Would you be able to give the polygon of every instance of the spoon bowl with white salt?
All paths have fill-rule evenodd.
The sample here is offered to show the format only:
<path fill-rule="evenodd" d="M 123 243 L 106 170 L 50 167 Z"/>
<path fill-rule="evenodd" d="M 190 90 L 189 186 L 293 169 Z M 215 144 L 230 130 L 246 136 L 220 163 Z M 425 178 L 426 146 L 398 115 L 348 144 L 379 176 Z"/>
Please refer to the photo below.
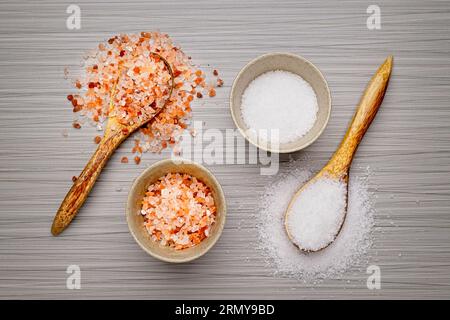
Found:
<path fill-rule="evenodd" d="M 387 88 L 393 65 L 393 57 L 389 56 L 379 68 L 369 83 L 359 103 L 357 110 L 339 147 L 330 160 L 315 176 L 298 190 L 291 200 L 285 214 L 285 229 L 290 240 L 303 252 L 316 252 L 328 247 L 335 239 L 339 233 L 344 223 L 347 211 L 349 170 L 356 150 L 363 137 L 374 118 L 382 102 Z"/>

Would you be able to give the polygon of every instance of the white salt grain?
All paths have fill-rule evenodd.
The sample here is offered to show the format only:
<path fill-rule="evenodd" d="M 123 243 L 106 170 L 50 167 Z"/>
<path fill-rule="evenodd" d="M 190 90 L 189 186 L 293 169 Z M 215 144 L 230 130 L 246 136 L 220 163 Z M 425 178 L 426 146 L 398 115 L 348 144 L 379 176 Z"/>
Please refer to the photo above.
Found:
<path fill-rule="evenodd" d="M 316 95 L 310 84 L 301 77 L 293 73 L 285 71 L 278 70 L 268 72 L 261 75 L 252 81 L 245 90 L 242 97 L 241 107 L 243 120 L 249 129 L 249 134 L 256 138 L 273 142 L 271 138 L 274 138 L 273 133 L 278 132 L 279 143 L 286 143 L 291 142 L 305 135 L 313 126 L 317 118 L 318 107 Z M 263 136 L 261 132 L 267 133 Z"/>
<path fill-rule="evenodd" d="M 346 183 L 326 178 L 322 178 L 307 185 L 301 192 L 292 205 L 288 215 L 287 224 L 292 240 L 300 247 L 308 251 L 316 251 L 325 247 L 332 241 L 339 230 L 345 216 L 346 203 L 347 197 L 347 187 Z"/>
<path fill-rule="evenodd" d="M 265 257 L 268 264 L 276 274 L 303 280 L 308 283 L 315 283 L 328 278 L 338 278 L 343 273 L 352 267 L 363 266 L 366 261 L 366 254 L 372 243 L 371 232 L 373 225 L 373 210 L 370 195 L 365 177 L 350 176 L 348 207 L 346 219 L 339 235 L 331 245 L 321 251 L 306 254 L 301 252 L 288 238 L 284 227 L 284 214 L 291 198 L 301 185 L 311 178 L 310 170 L 293 169 L 301 167 L 305 169 L 305 163 L 301 161 L 295 161 L 288 166 L 289 172 L 281 172 L 275 177 L 275 181 L 267 186 L 260 202 L 258 227 L 259 235 L 259 248 Z"/>

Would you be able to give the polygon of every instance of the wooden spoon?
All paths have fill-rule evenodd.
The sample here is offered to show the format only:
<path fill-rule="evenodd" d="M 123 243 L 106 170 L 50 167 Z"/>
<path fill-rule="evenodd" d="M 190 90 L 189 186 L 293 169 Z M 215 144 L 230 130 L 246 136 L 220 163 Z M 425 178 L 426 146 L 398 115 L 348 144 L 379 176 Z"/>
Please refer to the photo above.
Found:
<path fill-rule="evenodd" d="M 164 107 L 169 100 L 173 91 L 174 83 L 173 71 L 169 63 L 163 57 L 156 53 L 151 53 L 162 60 L 170 75 L 171 81 L 168 95 L 164 103 L 157 107 L 154 113 L 131 125 L 122 125 L 115 116 L 109 116 L 104 135 L 95 152 L 71 188 L 62 202 L 55 216 L 51 229 L 51 233 L 55 236 L 59 235 L 71 222 L 86 199 L 102 170 L 111 156 L 120 144 L 130 135 L 139 128 L 150 122 Z M 110 111 L 114 108 L 113 99 L 115 92 L 114 87 L 111 94 Z"/>
<path fill-rule="evenodd" d="M 285 228 L 290 239 L 299 249 L 305 252 L 312 252 L 322 250 L 331 244 L 339 233 L 341 229 L 345 219 L 347 211 L 347 195 L 345 200 L 346 204 L 341 216 L 340 223 L 335 230 L 329 230 L 334 233 L 334 237 L 328 243 L 317 249 L 311 249 L 302 247 L 302 245 L 296 242 L 289 227 L 288 220 L 292 212 L 292 207 L 302 192 L 313 183 L 322 178 L 330 179 L 342 182 L 347 185 L 347 194 L 348 192 L 348 183 L 350 166 L 357 148 L 367 130 L 375 116 L 383 100 L 388 85 L 393 63 L 393 57 L 389 56 L 379 68 L 369 83 L 360 101 L 356 112 L 344 137 L 339 147 L 327 164 L 309 181 L 298 190 L 291 200 L 285 214 Z"/>

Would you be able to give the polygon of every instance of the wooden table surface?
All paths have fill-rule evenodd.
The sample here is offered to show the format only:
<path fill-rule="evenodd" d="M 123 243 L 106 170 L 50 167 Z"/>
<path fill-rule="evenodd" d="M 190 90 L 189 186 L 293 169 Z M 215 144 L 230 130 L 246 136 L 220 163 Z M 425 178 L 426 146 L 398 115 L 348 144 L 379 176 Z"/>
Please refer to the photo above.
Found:
<path fill-rule="evenodd" d="M 297 1 L 174 1 L 52 1 L 0 1 L 0 298 L 265 298 L 450 298 L 450 1 Z M 64 66 L 78 66 L 84 52 L 111 35 L 157 29 L 166 32 L 202 67 L 215 66 L 226 83 L 214 98 L 197 107 L 193 119 L 204 121 L 207 128 L 234 128 L 228 107 L 228 96 L 233 79 L 242 66 L 252 58 L 270 51 L 289 51 L 310 59 L 322 70 L 330 85 L 333 101 L 333 112 L 328 126 L 319 140 L 304 151 L 293 154 L 294 158 L 307 157 L 319 165 L 324 164 L 337 146 L 369 77 L 389 53 L 395 56 L 394 72 L 384 103 L 356 156 L 354 173 L 359 174 L 367 165 L 372 168 L 371 189 L 376 195 L 376 223 L 373 248 L 369 251 L 369 263 L 381 266 L 381 290 L 367 290 L 366 264 L 356 265 L 339 279 L 333 279 L 314 285 L 274 275 L 254 246 L 257 236 L 252 215 L 257 214 L 258 198 L 272 177 L 260 175 L 258 165 L 217 165 L 209 166 L 223 186 L 229 206 L 227 225 L 219 242 L 205 257 L 187 265 L 170 265 L 146 256 L 129 234 L 124 214 L 127 192 L 134 178 L 147 166 L 169 154 L 146 154 L 140 166 L 119 163 L 122 155 L 130 155 L 132 140 L 122 145 L 106 167 L 88 200 L 69 229 L 58 238 L 49 235 L 52 219 L 71 182 L 71 177 L 78 174 L 94 149 L 94 128 L 71 129 L 72 113 L 65 98 L 71 86 L 63 77 Z M 81 30 L 66 29 L 66 8 L 73 3 L 81 7 Z M 67 290 L 66 267 L 73 264 L 81 267 L 81 290 Z M 368 30 L 366 9 L 371 3 L 381 7 L 381 30 Z M 281 166 L 289 159 L 283 155 Z M 67 128 L 69 137 L 62 137 Z"/>

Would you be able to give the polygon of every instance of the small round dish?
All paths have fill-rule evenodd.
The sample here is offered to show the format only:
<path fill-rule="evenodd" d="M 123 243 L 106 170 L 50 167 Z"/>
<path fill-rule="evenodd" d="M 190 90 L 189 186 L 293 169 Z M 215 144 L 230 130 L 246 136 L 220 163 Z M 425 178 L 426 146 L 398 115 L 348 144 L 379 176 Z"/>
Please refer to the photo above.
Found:
<path fill-rule="evenodd" d="M 168 159 L 157 162 L 145 170 L 137 177 L 132 186 L 128 196 L 126 211 L 127 222 L 131 233 L 136 241 L 142 249 L 150 255 L 162 261 L 173 263 L 182 263 L 191 261 L 200 257 L 212 248 L 219 238 L 224 228 L 226 213 L 226 204 L 224 194 L 219 183 L 213 175 L 204 167 L 188 160 L 183 159 L 177 160 Z M 167 173 L 185 173 L 193 176 L 199 179 L 211 189 L 217 210 L 216 216 L 216 220 L 211 229 L 209 237 L 205 239 L 196 246 L 185 249 L 179 250 L 166 246 L 161 245 L 153 240 L 151 238 L 144 226 L 144 217 L 140 214 L 141 208 L 141 202 L 149 185 L 155 182 Z"/>
<path fill-rule="evenodd" d="M 238 74 L 233 83 L 230 95 L 230 104 L 231 114 L 235 124 L 244 138 L 257 147 L 267 151 L 278 153 L 288 153 L 297 151 L 305 148 L 314 142 L 323 132 L 328 122 L 331 112 L 331 97 L 327 82 L 319 69 L 307 60 L 300 56 L 289 53 L 269 53 L 256 58 L 248 63 Z M 314 125 L 309 132 L 299 139 L 287 143 L 283 143 L 278 146 L 272 146 L 265 144 L 258 143 L 257 138 L 249 134 L 249 129 L 242 118 L 241 103 L 241 98 L 248 85 L 257 77 L 266 72 L 276 70 L 288 71 L 300 76 L 311 85 L 316 94 L 318 105 L 318 110 L 317 119 Z"/>

